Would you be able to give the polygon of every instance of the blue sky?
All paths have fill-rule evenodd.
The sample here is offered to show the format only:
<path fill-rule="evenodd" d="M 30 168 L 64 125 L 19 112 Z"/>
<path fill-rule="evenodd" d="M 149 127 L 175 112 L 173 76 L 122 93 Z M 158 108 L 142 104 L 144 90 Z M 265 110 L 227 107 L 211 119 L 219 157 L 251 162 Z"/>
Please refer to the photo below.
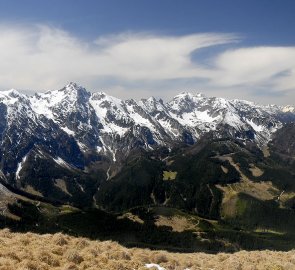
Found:
<path fill-rule="evenodd" d="M 136 98 L 152 96 L 161 97 L 167 100 L 177 93 L 183 91 L 202 92 L 209 96 L 220 96 L 255 100 L 261 103 L 295 104 L 295 1 L 289 0 L 222 0 L 191 1 L 165 0 L 116 0 L 83 0 L 44 0 L 8 1 L 0 0 L 0 89 L 15 88 L 29 92 L 60 88 L 70 81 L 75 81 L 92 90 L 103 90 L 113 95 L 123 98 Z"/>

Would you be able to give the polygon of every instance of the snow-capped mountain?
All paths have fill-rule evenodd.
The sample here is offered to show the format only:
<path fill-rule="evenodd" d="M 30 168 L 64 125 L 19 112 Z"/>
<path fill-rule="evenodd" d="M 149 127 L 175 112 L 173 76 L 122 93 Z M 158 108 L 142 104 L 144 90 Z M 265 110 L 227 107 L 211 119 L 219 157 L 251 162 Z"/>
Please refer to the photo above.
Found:
<path fill-rule="evenodd" d="M 1 153 L 1 170 L 4 174 L 9 176 L 10 172 L 18 172 L 22 162 L 34 151 L 39 155 L 43 155 L 45 152 L 54 157 L 58 155 L 79 167 L 83 167 L 83 162 L 79 147 L 73 137 L 69 137 L 67 133 L 62 130 L 60 126 L 49 117 L 38 113 L 35 109 L 29 97 L 25 95 L 21 94 L 14 90 L 0 92 L 0 125 L 1 145 L 0 149 Z M 76 155 L 71 155 L 70 152 L 76 152 Z"/>
<path fill-rule="evenodd" d="M 4 91 L 0 92 L 0 100 L 1 170 L 7 177 L 12 173 L 16 182 L 20 177 L 24 163 L 37 156 L 49 156 L 60 166 L 67 164 L 76 168 L 82 168 L 92 161 L 93 156 L 107 156 L 114 162 L 127 156 L 130 151 L 135 148 L 154 149 L 159 146 L 166 146 L 171 147 L 179 143 L 193 144 L 203 135 L 211 131 L 215 137 L 231 137 L 243 140 L 250 140 L 260 145 L 267 143 L 270 139 L 272 134 L 283 125 L 285 121 L 291 121 L 295 119 L 294 107 L 262 106 L 244 100 L 228 100 L 221 98 L 209 98 L 202 95 L 184 92 L 176 96 L 170 101 L 165 103 L 160 99 L 151 98 L 138 101 L 132 100 L 121 100 L 101 92 L 92 93 L 73 82 L 61 89 L 29 96 L 19 93 L 15 90 Z"/>
<path fill-rule="evenodd" d="M 220 98 L 208 98 L 200 94 L 182 93 L 176 96 L 169 102 L 165 104 L 162 100 L 157 100 L 153 97 L 139 101 L 131 100 L 121 100 L 101 92 L 93 93 L 88 92 L 82 87 L 71 83 L 62 89 L 48 92 L 28 97 L 33 111 L 38 115 L 43 115 L 52 120 L 64 131 L 75 138 L 81 150 L 95 150 L 101 153 L 111 154 L 116 160 L 116 153 L 120 150 L 127 154 L 134 147 L 143 147 L 147 149 L 160 145 L 171 145 L 178 142 L 193 144 L 200 136 L 210 131 L 214 131 L 216 137 L 221 136 L 229 136 L 244 139 L 250 139 L 260 144 L 266 143 L 270 138 L 272 133 L 282 125 L 282 121 L 278 119 L 277 114 L 285 112 L 277 106 L 271 110 L 266 107 L 256 105 L 250 102 L 238 100 L 228 100 Z"/>

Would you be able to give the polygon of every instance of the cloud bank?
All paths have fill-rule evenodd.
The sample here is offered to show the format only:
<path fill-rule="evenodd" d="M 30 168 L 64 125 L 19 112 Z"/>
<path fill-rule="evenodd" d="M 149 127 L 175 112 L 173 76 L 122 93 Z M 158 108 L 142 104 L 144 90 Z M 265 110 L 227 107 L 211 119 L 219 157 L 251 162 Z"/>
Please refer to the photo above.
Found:
<path fill-rule="evenodd" d="M 295 103 L 295 47 L 242 47 L 242 43 L 237 35 L 224 33 L 206 33 L 177 36 L 156 35 L 148 33 L 126 33 L 100 37 L 92 41 L 85 41 L 63 30 L 43 25 L 22 27 L 18 26 L 0 25 L 0 86 L 2 91 L 9 88 L 24 89 L 31 91 L 42 91 L 60 88 L 70 81 L 75 81 L 92 90 L 102 90 L 122 98 L 133 98 L 146 97 L 152 95 L 162 97 L 166 99 L 183 90 L 198 91 L 211 95 L 258 100 L 262 102 Z M 209 57 L 201 54 L 205 50 L 209 50 L 214 53 Z M 196 53 L 198 57 L 193 57 Z"/>

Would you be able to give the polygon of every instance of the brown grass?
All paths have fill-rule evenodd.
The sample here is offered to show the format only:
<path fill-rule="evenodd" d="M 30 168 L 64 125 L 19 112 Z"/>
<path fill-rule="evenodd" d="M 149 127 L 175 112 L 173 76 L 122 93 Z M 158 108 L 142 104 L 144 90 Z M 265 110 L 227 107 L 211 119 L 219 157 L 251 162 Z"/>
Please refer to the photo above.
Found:
<path fill-rule="evenodd" d="M 118 217 L 117 219 L 122 219 L 126 218 L 134 222 L 136 222 L 140 224 L 143 224 L 144 222 L 140 217 L 129 212 L 126 213 Z"/>
<path fill-rule="evenodd" d="M 257 167 L 253 164 L 249 164 L 250 166 L 250 168 L 249 169 L 254 177 L 259 177 L 263 175 L 264 173 L 264 171 Z"/>
<path fill-rule="evenodd" d="M 62 179 L 57 179 L 56 178 L 55 183 L 54 185 L 60 189 L 60 190 L 69 195 L 72 196 L 72 195 L 68 190 L 66 184 L 66 182 Z"/>
<path fill-rule="evenodd" d="M 171 171 L 163 171 L 163 180 L 175 180 L 177 175 L 177 172 Z"/>
<path fill-rule="evenodd" d="M 264 146 L 262 150 L 264 157 L 269 157 L 270 155 L 269 149 L 268 146 L 265 146 L 265 148 Z"/>
<path fill-rule="evenodd" d="M 225 167 L 221 165 L 222 172 L 223 171 L 226 175 L 228 172 L 228 168 Z"/>
<path fill-rule="evenodd" d="M 52 269 L 67 270 L 80 270 L 84 269 L 95 270 L 139 270 L 148 269 L 144 266 L 151 263 L 158 264 L 166 270 L 182 270 L 186 269 L 195 270 L 266 270 L 291 270 L 295 269 L 295 251 L 286 252 L 262 251 L 256 251 L 250 252 L 242 251 L 232 254 L 220 253 L 216 255 L 201 253 L 182 254 L 178 253 L 171 253 L 164 251 L 152 251 L 148 249 L 133 248 L 129 249 L 122 246 L 115 242 L 109 241 L 102 242 L 89 240 L 84 238 L 76 238 L 61 234 L 53 234 L 39 235 L 31 233 L 11 233 L 8 229 L 0 230 L 0 270 L 48 270 Z"/>
<path fill-rule="evenodd" d="M 155 224 L 157 226 L 167 226 L 171 227 L 173 231 L 178 232 L 182 232 L 186 230 L 197 230 L 197 227 L 192 221 L 185 217 L 179 216 L 172 216 L 170 217 L 162 216 L 161 215 L 157 217 Z"/>
<path fill-rule="evenodd" d="M 42 197 L 43 197 L 43 194 L 38 191 L 34 189 L 35 188 L 30 185 L 27 185 L 24 190 L 29 193 L 35 195 Z"/>
<path fill-rule="evenodd" d="M 275 198 L 279 196 L 280 192 L 270 181 L 265 181 L 255 182 L 250 179 L 242 172 L 238 163 L 235 163 L 231 155 L 232 154 L 214 157 L 224 161 L 228 161 L 236 170 L 240 174 L 241 180 L 236 183 L 224 185 L 216 185 L 216 187 L 223 191 L 222 209 L 221 209 L 223 217 L 234 217 L 236 214 L 236 204 L 238 200 L 237 198 L 238 194 L 242 192 L 261 200 L 270 200 Z M 257 177 L 262 175 L 264 172 L 253 164 L 249 164 L 252 175 Z"/>

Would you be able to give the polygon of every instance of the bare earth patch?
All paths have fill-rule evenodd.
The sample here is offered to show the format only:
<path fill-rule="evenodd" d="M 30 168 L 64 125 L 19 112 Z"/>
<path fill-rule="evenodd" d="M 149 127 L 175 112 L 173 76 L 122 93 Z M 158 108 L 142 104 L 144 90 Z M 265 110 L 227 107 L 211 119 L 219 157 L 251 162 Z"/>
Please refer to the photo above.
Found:
<path fill-rule="evenodd" d="M 147 249 L 132 248 L 130 249 L 124 247 L 115 242 L 109 241 L 93 241 L 83 238 L 76 238 L 61 234 L 51 234 L 40 235 L 29 233 L 13 233 L 6 229 L 0 231 L 0 270 L 48 270 L 52 269 L 61 270 L 134 270 L 154 269 L 175 270 L 250 270 L 295 270 L 295 251 L 283 252 L 267 251 L 251 251 L 253 252 L 241 251 L 236 253 L 230 254 L 221 253 L 214 255 L 203 253 L 172 253 L 165 251 L 154 251 Z"/>
<path fill-rule="evenodd" d="M 225 167 L 221 165 L 222 172 L 223 171 L 226 175 L 228 172 L 228 168 Z"/>
<path fill-rule="evenodd" d="M 56 179 L 54 185 L 60 189 L 65 193 L 71 196 L 73 195 L 68 191 L 65 181 L 62 179 Z"/>
<path fill-rule="evenodd" d="M 263 175 L 264 173 L 264 171 L 257 167 L 253 164 L 250 164 L 250 169 L 249 169 L 254 177 L 259 177 Z"/>

